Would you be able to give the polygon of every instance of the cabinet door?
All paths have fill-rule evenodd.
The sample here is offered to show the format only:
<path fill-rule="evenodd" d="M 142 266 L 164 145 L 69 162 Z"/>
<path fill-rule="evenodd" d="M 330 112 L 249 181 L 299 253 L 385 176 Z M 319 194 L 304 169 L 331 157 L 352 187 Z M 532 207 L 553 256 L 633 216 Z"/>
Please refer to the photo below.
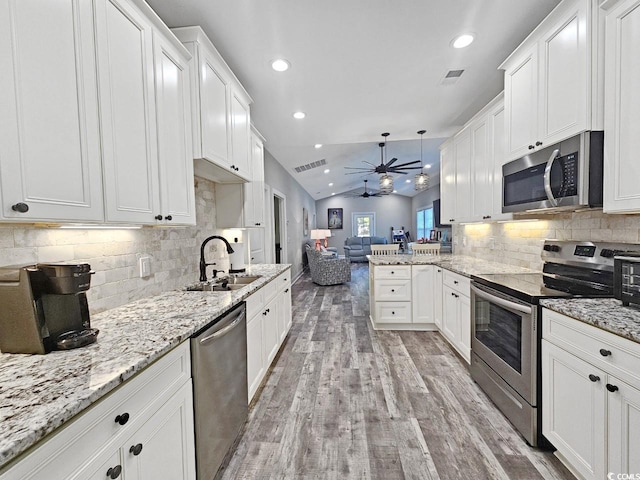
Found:
<path fill-rule="evenodd" d="M 587 1 L 575 2 L 575 9 L 548 31 L 539 43 L 540 59 L 540 96 L 539 103 L 540 109 L 538 133 L 535 140 L 544 146 L 549 145 L 586 130 L 589 123 L 587 107 L 590 103 L 589 86 L 591 82 L 588 66 L 587 30 L 589 26 L 587 19 Z"/>
<path fill-rule="evenodd" d="M 441 170 L 441 223 L 447 224 L 456 220 L 456 176 L 455 153 L 455 146 L 453 142 L 442 148 L 440 156 Z"/>
<path fill-rule="evenodd" d="M 492 201 L 493 197 L 493 163 L 489 155 L 489 118 L 486 116 L 479 119 L 472 124 L 470 128 L 471 140 L 471 168 L 473 179 L 472 186 L 472 214 L 471 216 L 473 220 L 490 220 L 493 209 Z M 469 190 L 464 193 L 469 196 Z"/>
<path fill-rule="evenodd" d="M 469 363 L 471 359 L 471 317 L 470 300 L 469 296 L 458 294 L 459 296 L 455 297 L 457 302 L 457 311 L 459 330 L 459 340 L 457 346 L 464 359 Z"/>
<path fill-rule="evenodd" d="M 247 324 L 247 363 L 248 385 L 248 401 L 251 401 L 264 376 L 266 369 L 264 361 L 265 355 L 263 352 L 262 329 L 263 325 L 262 316 L 262 311 L 251 318 Z"/>
<path fill-rule="evenodd" d="M 278 318 L 278 306 L 277 297 L 268 303 L 261 315 L 263 324 L 262 331 L 263 349 L 265 368 L 268 368 L 271 364 L 277 353 L 279 345 Z"/>
<path fill-rule="evenodd" d="M 122 449 L 117 449 L 109 453 L 100 455 L 98 459 L 91 462 L 91 464 L 75 475 L 68 480 L 103 480 L 111 478 L 111 476 L 119 472 L 122 472 L 115 478 L 129 478 L 122 474 L 124 467 L 124 460 L 122 457 Z M 54 473 L 50 473 L 50 478 L 56 478 Z"/>
<path fill-rule="evenodd" d="M 195 224 L 195 197 L 189 89 L 190 84 L 188 61 L 162 35 L 155 33 L 154 38 L 158 150 L 161 196 L 161 213 L 163 221 L 173 224 Z"/>
<path fill-rule="evenodd" d="M 426 324 L 432 324 L 435 322 L 434 315 L 434 300 L 436 293 L 435 288 L 435 267 L 428 265 L 412 265 L 412 278 L 411 282 L 412 294 L 412 304 L 413 312 L 412 319 L 413 323 Z"/>
<path fill-rule="evenodd" d="M 175 394 L 124 444 L 122 454 L 125 459 L 125 479 L 130 480 L 141 480 L 167 478 L 179 480 L 195 480 L 195 454 L 192 384 L 190 380 Z"/>
<path fill-rule="evenodd" d="M 244 184 L 245 194 L 244 200 L 245 216 L 245 225 L 249 227 L 260 226 L 264 226 L 264 202 L 263 198 L 264 182 L 264 161 L 263 144 L 255 135 L 251 135 L 252 148 L 251 153 L 251 182 Z"/>
<path fill-rule="evenodd" d="M 543 433 L 575 469 L 587 479 L 605 479 L 606 456 L 605 429 L 606 425 L 605 406 L 605 373 L 543 339 L 542 344 L 542 399 Z"/>
<path fill-rule="evenodd" d="M 434 322 L 439 329 L 442 330 L 443 320 L 443 284 L 442 282 L 443 278 L 442 268 L 438 267 L 434 267 L 433 299 L 434 311 Z"/>
<path fill-rule="evenodd" d="M 507 159 L 509 160 L 521 157 L 529 152 L 531 147 L 535 147 L 537 128 L 538 83 L 537 78 L 538 73 L 537 46 L 533 46 L 512 69 L 505 71 L 505 100 L 507 151 Z"/>
<path fill-rule="evenodd" d="M 502 190 L 503 186 L 502 181 L 502 166 L 506 163 L 505 154 L 506 139 L 505 136 L 505 115 L 504 102 L 490 112 L 489 117 L 491 126 L 490 135 L 490 149 L 493 166 L 492 191 L 492 208 L 491 219 L 495 220 L 512 218 L 512 214 L 506 214 L 502 213 Z"/>
<path fill-rule="evenodd" d="M 455 175 L 456 179 L 455 196 L 456 196 L 455 219 L 458 222 L 470 219 L 471 215 L 472 190 L 473 186 L 471 180 L 471 132 L 467 128 L 454 138 L 455 148 Z"/>
<path fill-rule="evenodd" d="M 92 2 L 73 0 L 46 2 L 31 0 L 1 0 L 0 5 L 0 186 L 2 209 L 0 216 L 12 221 L 57 220 L 64 221 L 103 220 L 101 159 L 93 30 L 94 30 Z M 28 211 L 19 211 L 18 203 L 26 204 Z"/>
<path fill-rule="evenodd" d="M 118 0 L 96 0 L 98 69 L 100 89 L 101 123 L 103 137 L 106 213 L 107 221 L 150 223 L 155 223 L 154 217 L 160 214 L 154 91 L 154 73 L 151 25 L 136 9 L 126 2 Z"/>
<path fill-rule="evenodd" d="M 251 144 L 250 137 L 250 119 L 249 106 L 244 103 L 238 96 L 232 93 L 231 104 L 231 123 L 232 145 L 232 167 L 237 175 L 241 176 L 247 179 L 251 179 L 250 156 L 250 148 Z"/>
<path fill-rule="evenodd" d="M 640 390 L 633 387 L 613 377 L 608 377 L 608 383 L 618 388 L 617 391 L 607 393 L 608 399 L 608 462 L 607 471 L 619 473 L 640 473 Z"/>
<path fill-rule="evenodd" d="M 283 316 L 285 320 L 285 336 L 290 330 L 292 326 L 292 299 L 291 286 L 288 286 L 283 292 L 284 301 L 283 302 L 283 307 L 284 311 Z"/>
<path fill-rule="evenodd" d="M 454 345 L 458 343 L 459 339 L 458 337 L 460 329 L 459 324 L 458 307 L 457 300 L 455 295 L 459 295 L 455 291 L 446 285 L 443 285 L 443 298 L 442 303 L 443 307 L 442 324 L 442 332 L 449 341 Z"/>
<path fill-rule="evenodd" d="M 250 264 L 258 264 L 265 263 L 265 230 L 262 228 L 255 228 L 251 229 L 247 229 L 246 232 L 248 233 L 250 241 Z"/>
<path fill-rule="evenodd" d="M 205 48 L 201 46 L 199 47 L 200 63 L 199 73 L 200 77 L 200 116 L 198 125 L 193 126 L 199 130 L 201 141 L 201 155 L 207 159 L 223 165 L 228 168 L 230 164 L 230 142 L 231 134 L 229 112 L 230 87 L 228 79 L 221 72 L 217 60 L 214 55 Z"/>
<path fill-rule="evenodd" d="M 637 92 L 640 81 L 640 69 L 637 62 L 640 57 L 640 0 L 627 0 L 621 2 L 606 15 L 605 78 L 605 158 L 604 181 L 604 211 L 609 213 L 640 211 L 640 184 L 637 180 L 640 175 L 640 164 L 637 160 L 637 154 L 640 149 L 640 136 L 637 131 L 640 124 L 640 97 Z"/>

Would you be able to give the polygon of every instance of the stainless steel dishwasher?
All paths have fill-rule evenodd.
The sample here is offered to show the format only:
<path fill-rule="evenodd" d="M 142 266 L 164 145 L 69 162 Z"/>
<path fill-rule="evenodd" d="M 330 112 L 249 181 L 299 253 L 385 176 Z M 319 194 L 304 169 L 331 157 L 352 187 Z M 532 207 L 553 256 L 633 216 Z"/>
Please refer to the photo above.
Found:
<path fill-rule="evenodd" d="M 194 404 L 196 455 L 197 479 L 202 480 L 209 480 L 213 479 L 229 449 L 234 443 L 247 417 L 248 409 L 246 335 L 246 304 L 242 303 L 214 321 L 191 338 L 191 350 Z"/>

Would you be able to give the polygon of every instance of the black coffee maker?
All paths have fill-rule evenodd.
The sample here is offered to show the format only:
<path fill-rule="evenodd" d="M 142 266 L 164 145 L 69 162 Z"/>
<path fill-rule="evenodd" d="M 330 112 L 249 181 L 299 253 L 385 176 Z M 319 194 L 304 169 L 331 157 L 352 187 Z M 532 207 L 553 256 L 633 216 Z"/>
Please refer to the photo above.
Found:
<path fill-rule="evenodd" d="M 97 340 L 98 330 L 90 327 L 89 309 L 85 292 L 89 289 L 92 271 L 89 264 L 40 264 L 16 267 L 0 267 L 0 350 L 5 353 L 47 353 L 53 350 L 63 350 L 80 347 L 93 343 Z"/>

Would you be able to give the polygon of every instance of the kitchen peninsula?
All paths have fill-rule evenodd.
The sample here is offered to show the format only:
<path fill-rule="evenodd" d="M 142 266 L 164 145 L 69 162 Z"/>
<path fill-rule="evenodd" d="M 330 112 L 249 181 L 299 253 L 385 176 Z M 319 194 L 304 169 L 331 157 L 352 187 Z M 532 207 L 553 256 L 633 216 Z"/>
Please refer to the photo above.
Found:
<path fill-rule="evenodd" d="M 407 330 L 440 331 L 463 358 L 470 364 L 471 345 L 470 306 L 470 275 L 497 273 L 531 273 L 531 269 L 484 260 L 469 256 L 448 254 L 434 255 L 415 255 L 401 254 L 384 256 L 368 256 L 369 264 L 370 311 L 372 325 L 377 330 Z"/>

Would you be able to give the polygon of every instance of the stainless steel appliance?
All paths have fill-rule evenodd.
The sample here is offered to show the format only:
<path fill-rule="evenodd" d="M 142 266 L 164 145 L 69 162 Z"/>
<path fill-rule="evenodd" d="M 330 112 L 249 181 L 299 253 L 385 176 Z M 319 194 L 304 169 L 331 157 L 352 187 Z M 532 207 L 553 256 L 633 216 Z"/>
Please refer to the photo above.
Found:
<path fill-rule="evenodd" d="M 539 359 L 541 340 L 541 308 L 539 304 L 540 299 L 582 296 L 589 297 L 613 297 L 614 255 L 622 251 L 640 250 L 639 245 L 546 240 L 541 254 L 544 264 L 543 273 L 472 275 L 471 290 L 472 332 L 472 352 L 471 375 L 498 407 L 532 446 L 545 445 L 541 430 L 541 367 Z"/>
<path fill-rule="evenodd" d="M 209 480 L 214 478 L 230 448 L 234 443 L 247 418 L 248 412 L 246 329 L 246 308 L 244 301 L 232 310 L 215 320 L 191 338 L 191 350 L 194 403 L 197 478 Z"/>
<path fill-rule="evenodd" d="M 636 304 L 640 304 L 640 252 L 627 252 L 614 258 L 614 297 L 621 300 L 624 306 L 628 306 L 631 303 Z"/>
<path fill-rule="evenodd" d="M 43 354 L 51 351 L 75 348 L 87 345 L 96 341 L 99 330 L 90 328 L 90 314 L 85 292 L 89 289 L 92 271 L 89 264 L 41 264 L 22 266 L 0 267 L 0 350 L 5 353 L 20 353 Z"/>
<path fill-rule="evenodd" d="M 573 210 L 586 207 L 601 207 L 603 191 L 603 131 L 587 131 L 556 144 L 537 151 L 503 165 L 503 212 L 520 212 L 546 210 Z"/>

